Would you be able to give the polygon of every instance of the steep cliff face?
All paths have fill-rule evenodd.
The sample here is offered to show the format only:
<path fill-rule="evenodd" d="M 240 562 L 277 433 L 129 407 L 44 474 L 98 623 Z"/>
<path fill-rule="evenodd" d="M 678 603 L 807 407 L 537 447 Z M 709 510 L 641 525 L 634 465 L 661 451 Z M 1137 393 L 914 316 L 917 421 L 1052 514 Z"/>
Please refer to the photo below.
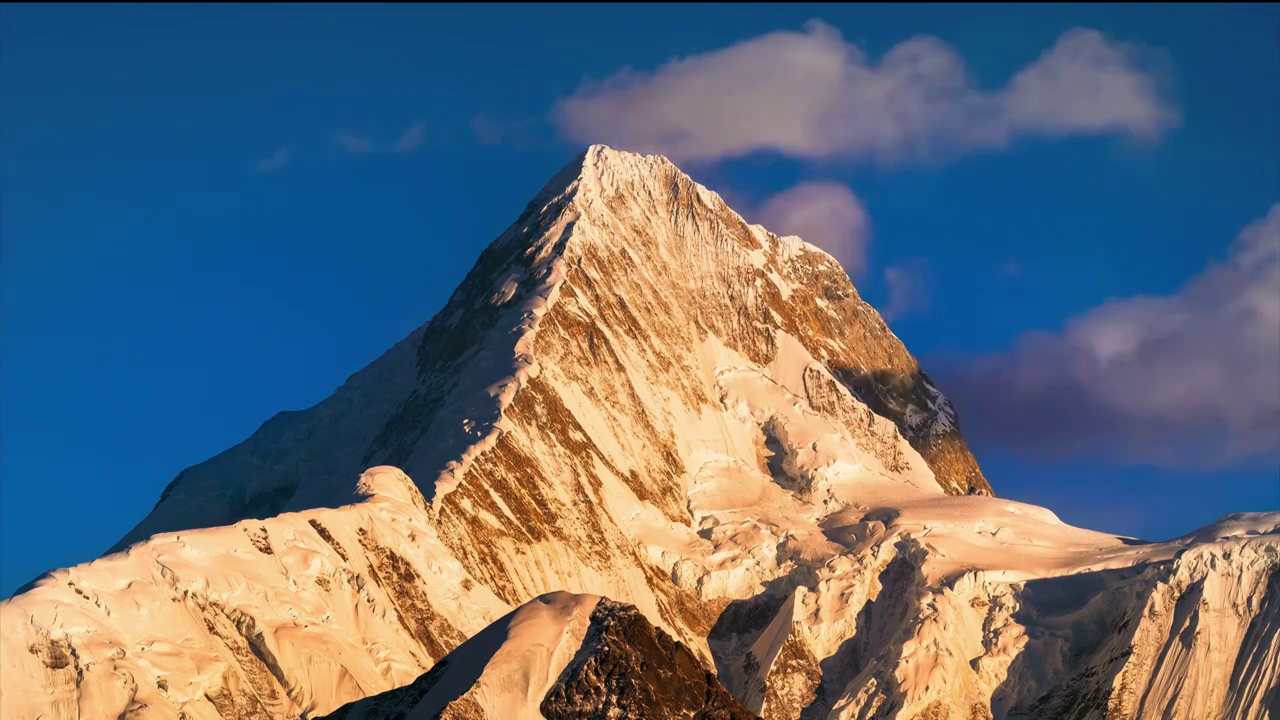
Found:
<path fill-rule="evenodd" d="M 634 607 L 602 599 L 592 614 L 590 627 L 579 650 L 545 695 L 538 709 L 547 720 L 586 720 L 604 717 L 636 717 L 687 718 L 691 720 L 753 720 L 756 716 L 746 710 L 687 648 L 656 628 Z"/>
<path fill-rule="evenodd" d="M 440 313 L 316 407 L 275 417 L 244 443 L 181 474 L 112 555 L 46 576 L 0 608 L 0 709 L 5 717 L 258 718 L 317 717 L 340 709 L 350 717 L 405 717 L 429 697 L 447 717 L 588 716 L 633 703 L 681 714 L 726 688 L 735 701 L 702 709 L 767 717 L 1267 717 L 1275 713 L 1278 657 L 1275 592 L 1280 513 L 1234 517 L 1193 537 L 1151 545 L 1067 526 L 1045 509 L 994 498 L 962 439 L 955 411 L 828 254 L 749 224 L 665 160 L 594 147 L 554 178 L 489 248 Z M 489 664 L 465 660 L 518 625 L 552 633 L 502 664 L 526 683 L 519 698 L 482 690 Z M 638 664 L 666 643 L 677 646 L 721 683 L 685 664 L 661 682 L 693 685 L 641 698 L 629 691 L 656 674 Z M 1196 671 L 1206 661 L 1230 670 Z"/>

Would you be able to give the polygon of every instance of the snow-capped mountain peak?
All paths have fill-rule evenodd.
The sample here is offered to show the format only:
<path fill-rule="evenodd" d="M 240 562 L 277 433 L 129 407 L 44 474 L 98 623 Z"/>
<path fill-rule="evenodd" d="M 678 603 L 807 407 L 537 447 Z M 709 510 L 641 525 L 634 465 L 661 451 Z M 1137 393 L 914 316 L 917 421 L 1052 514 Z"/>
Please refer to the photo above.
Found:
<path fill-rule="evenodd" d="M 657 353 L 683 362 L 667 379 L 687 385 L 688 363 L 705 337 L 713 336 L 749 357 L 763 358 L 779 331 L 798 339 L 827 379 L 812 391 L 834 398 L 850 392 L 875 413 L 893 420 L 951 493 L 990 491 L 962 440 L 951 407 L 871 307 L 862 302 L 837 261 L 815 247 L 747 224 L 715 194 L 694 182 L 663 157 L 633 154 L 595 144 L 545 186 L 518 219 L 482 253 L 475 267 L 438 315 L 311 409 L 278 415 L 242 444 L 185 471 L 166 489 L 153 512 L 112 549 L 120 549 L 155 532 L 223 524 L 315 507 L 336 507 L 354 500 L 350 480 L 368 466 L 383 463 L 403 468 L 431 499 L 449 493 L 466 473 L 472 458 L 490 447 L 502 430 L 505 410 L 522 387 L 535 378 L 549 357 L 574 354 L 573 360 L 594 363 L 562 346 L 576 344 L 578 337 L 540 343 L 539 331 L 567 285 L 573 306 L 552 318 L 559 331 L 573 324 L 591 344 L 608 333 L 637 345 L 655 345 L 616 359 L 642 366 Z M 627 337 L 642 327 L 658 333 L 653 338 Z"/>
<path fill-rule="evenodd" d="M 279 414 L 241 444 L 178 475 L 148 516 L 104 558 L 49 574 L 0 607 L 0 713 L 7 717 L 255 718 L 404 717 L 410 712 L 454 717 L 702 716 L 825 717 L 1268 717 L 1280 668 L 1280 514 L 1242 515 L 1170 543 L 1147 543 L 1068 526 L 1046 509 L 994 497 L 960 434 L 960 417 L 829 254 L 747 222 L 668 161 L 596 145 L 560 172 L 490 246 L 436 316 L 309 410 Z M 683 659 L 660 672 L 646 659 L 664 654 Z"/>

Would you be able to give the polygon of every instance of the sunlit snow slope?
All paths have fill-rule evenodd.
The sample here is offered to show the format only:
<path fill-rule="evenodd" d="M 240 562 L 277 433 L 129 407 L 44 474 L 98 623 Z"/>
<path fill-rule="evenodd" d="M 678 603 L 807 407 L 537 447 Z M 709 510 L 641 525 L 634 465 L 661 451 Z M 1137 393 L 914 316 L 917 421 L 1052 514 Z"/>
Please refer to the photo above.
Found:
<path fill-rule="evenodd" d="M 437 316 L 312 409 L 276 416 L 239 446 L 182 473 L 112 555 L 46 576 L 0 608 L 0 715 L 6 718 L 314 718 L 366 697 L 405 687 L 360 707 L 360 717 L 400 717 L 433 696 L 458 717 L 570 717 L 617 709 L 625 693 L 591 695 L 593 666 L 581 654 L 591 627 L 612 628 L 608 648 L 621 648 L 647 624 L 681 644 L 749 711 L 770 718 L 1280 718 L 1280 513 L 1233 516 L 1182 540 L 1151 544 L 1070 527 L 1042 508 L 994 498 L 960 435 L 956 413 L 831 257 L 802 241 L 751 225 L 665 160 L 594 146 L 552 180 L 492 245 Z"/>

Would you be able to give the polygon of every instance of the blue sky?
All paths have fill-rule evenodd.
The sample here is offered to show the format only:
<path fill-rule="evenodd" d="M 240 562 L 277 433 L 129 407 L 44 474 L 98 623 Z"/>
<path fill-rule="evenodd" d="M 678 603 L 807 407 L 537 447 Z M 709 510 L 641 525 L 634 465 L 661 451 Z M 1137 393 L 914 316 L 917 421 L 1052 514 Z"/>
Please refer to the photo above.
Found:
<path fill-rule="evenodd" d="M 660 112 L 688 123 L 672 152 L 679 164 L 746 214 L 785 222 L 862 217 L 864 230 L 822 227 L 872 304 L 894 308 L 891 325 L 957 403 L 976 453 L 998 494 L 1046 505 L 1074 524 L 1156 539 L 1179 535 L 1228 512 L 1280 509 L 1280 474 L 1275 443 L 1280 357 L 1273 354 L 1274 236 L 1269 226 L 1232 245 L 1280 199 L 1280 17 L 1276 7 L 1211 5 L 836 6 L 78 6 L 9 5 L 0 17 L 0 593 L 46 570 L 93 558 L 138 521 L 177 472 L 244 439 L 272 414 L 311 405 L 436 312 L 476 258 L 550 176 L 590 140 L 664 151 Z M 1080 53 L 1060 52 L 1077 84 L 1011 83 L 1077 28 L 1093 29 Z M 756 71 L 811 54 L 839 58 L 837 78 L 824 85 L 821 63 L 778 86 Z M 1119 333 L 1130 346 L 1126 361 L 1098 370 L 1096 341 Z M 916 82 L 932 88 L 920 106 L 877 107 L 885 83 L 910 99 Z M 926 70 L 891 76 L 885 54 L 906 47 Z M 814 192 L 776 200 L 797 186 L 847 189 L 814 216 Z M 964 63 L 963 88 L 937 83 L 944 61 Z M 1100 63 L 1128 85 L 1090 85 Z M 717 112 L 730 96 L 744 108 L 726 120 Z M 1105 63 L 1114 51 L 1128 63 L 1119 71 Z"/>

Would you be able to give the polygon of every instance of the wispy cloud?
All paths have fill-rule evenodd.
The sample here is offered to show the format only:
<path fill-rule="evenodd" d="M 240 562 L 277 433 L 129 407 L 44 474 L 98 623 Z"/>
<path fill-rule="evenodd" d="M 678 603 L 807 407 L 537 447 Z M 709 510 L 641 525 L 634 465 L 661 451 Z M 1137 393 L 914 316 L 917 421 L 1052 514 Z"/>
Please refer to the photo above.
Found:
<path fill-rule="evenodd" d="M 333 134 L 333 142 L 341 149 L 345 152 L 352 155 L 364 155 L 373 151 L 375 143 L 372 138 L 365 136 L 345 131 L 338 131 Z"/>
<path fill-rule="evenodd" d="M 1015 259 L 1009 259 L 1000 265 L 1000 272 L 1005 276 L 1011 278 L 1017 278 L 1022 276 L 1024 269 L 1021 263 Z"/>
<path fill-rule="evenodd" d="M 867 246 L 870 238 L 870 225 L 864 208 L 852 191 L 842 184 L 830 182 L 805 182 L 768 198 L 752 215 L 753 219 L 773 232 L 785 235 L 795 235 L 822 248 L 837 259 L 851 276 L 861 273 L 865 267 Z"/>
<path fill-rule="evenodd" d="M 421 146 L 425 139 L 426 124 L 421 121 L 416 121 L 407 129 L 402 134 L 391 146 L 390 151 L 397 154 L 409 154 L 415 152 Z"/>
<path fill-rule="evenodd" d="M 333 133 L 332 140 L 337 147 L 349 155 L 360 156 L 375 154 L 398 154 L 402 155 L 415 153 L 423 144 L 426 138 L 426 123 L 420 120 L 414 122 L 393 141 L 384 142 L 370 136 L 342 130 Z"/>
<path fill-rule="evenodd" d="M 489 145 L 506 144 L 519 149 L 559 147 L 559 141 L 554 138 L 554 129 L 547 125 L 545 117 L 537 116 L 527 116 L 499 118 L 483 112 L 474 116 L 470 122 L 470 133 L 473 140 L 479 145 Z"/>
<path fill-rule="evenodd" d="M 285 145 L 279 148 L 270 155 L 257 161 L 254 165 L 255 171 L 261 174 L 268 174 L 277 172 L 283 169 L 291 160 L 293 151 L 292 146 Z"/>
<path fill-rule="evenodd" d="M 507 133 L 507 127 L 484 112 L 475 116 L 470 123 L 472 134 L 478 143 L 486 145 L 493 145 L 502 142 Z"/>
<path fill-rule="evenodd" d="M 946 159 L 968 153 L 1001 149 L 1022 136 L 1120 135 L 1154 140 L 1179 122 L 1178 114 L 1162 92 L 1158 76 L 1146 67 L 1147 51 L 1111 40 L 1093 29 L 1072 29 L 997 92 L 985 92 L 973 82 L 962 58 L 940 39 L 924 36 L 901 42 L 875 63 L 828 24 L 811 20 L 802 32 L 774 32 L 721 49 L 675 60 L 649 73 L 624 69 L 600 82 L 588 83 L 553 107 L 552 120 L 564 137 L 580 142 L 605 142 L 631 149 L 665 154 L 677 161 L 714 161 L 766 150 L 798 158 L 868 159 L 888 163 Z"/>
<path fill-rule="evenodd" d="M 1027 334 L 1007 353 L 972 360 L 940 375 L 941 385 L 965 412 L 966 431 L 979 443 L 1047 456 L 1100 455 L 1165 466 L 1214 467 L 1248 459 L 1280 457 L 1280 207 L 1278 203 L 1260 220 L 1239 233 L 1224 262 L 1212 264 L 1173 295 L 1113 299 L 1069 321 L 1060 332 Z"/>

